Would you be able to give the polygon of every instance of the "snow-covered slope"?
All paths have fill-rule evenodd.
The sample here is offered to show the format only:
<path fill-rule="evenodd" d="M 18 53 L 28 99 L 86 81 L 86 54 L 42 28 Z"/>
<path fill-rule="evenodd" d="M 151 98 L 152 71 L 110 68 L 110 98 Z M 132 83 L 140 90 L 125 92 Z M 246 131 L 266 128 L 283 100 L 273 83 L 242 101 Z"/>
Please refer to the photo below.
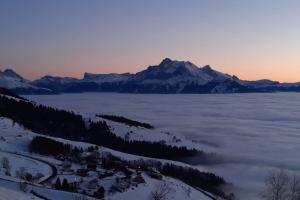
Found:
<path fill-rule="evenodd" d="M 51 91 L 50 89 L 38 87 L 31 84 L 31 82 L 25 79 L 19 75 L 11 69 L 7 69 L 3 71 L 0 71 L 0 87 L 8 89 L 15 91 L 19 93 L 27 93 L 25 94 L 34 93 L 51 93 Z"/>
<path fill-rule="evenodd" d="M 6 181 L 0 181 L 0 200 L 43 200 L 31 194 L 22 192 L 17 189 L 17 184 L 9 183 L 13 186 L 8 186 Z"/>
<path fill-rule="evenodd" d="M 152 192 L 156 190 L 156 188 L 161 187 L 165 184 L 168 186 L 169 192 L 167 196 L 167 199 L 178 200 L 184 200 L 182 199 L 191 200 L 211 200 L 208 197 L 191 187 L 177 180 L 171 178 L 167 178 L 166 177 L 164 181 L 159 181 L 151 178 L 147 176 L 144 176 L 146 181 L 146 183 L 142 185 L 133 190 L 129 190 L 123 193 L 119 193 L 115 195 L 110 198 L 112 200 L 118 200 L 122 199 L 126 200 L 137 199 L 151 199 Z"/>
<path fill-rule="evenodd" d="M 165 184 L 169 187 L 170 191 L 167 196 L 168 199 L 179 200 L 183 199 L 192 200 L 209 200 L 209 198 L 197 190 L 176 179 L 165 177 L 161 180 L 154 179 L 143 173 L 145 183 L 124 191 L 125 192 L 111 194 L 107 192 L 107 198 L 114 200 L 120 199 L 129 200 L 138 198 L 142 200 L 151 199 L 151 193 L 156 190 L 160 186 Z M 1 151 L 5 150 L 28 155 L 31 155 L 28 151 L 28 146 L 31 139 L 38 134 L 25 129 L 12 121 L 12 120 L 5 118 L 0 118 L 0 139 Z M 17 199 L 40 199 L 28 193 L 21 192 L 17 183 L 8 181 L 1 180 L 0 176 L 0 200 L 2 196 L 6 200 L 6 192 Z M 32 186 L 32 189 L 42 195 L 54 200 L 62 200 L 74 198 L 74 193 L 70 193 L 56 190 Z M 134 160 L 143 159 L 147 160 L 148 158 L 124 153 L 101 147 L 100 151 L 104 153 L 110 153 L 123 159 Z M 10 157 L 6 155 L 10 160 L 14 168 L 20 166 L 20 164 L 24 166 L 28 169 L 32 169 L 36 166 L 43 163 L 34 163 L 30 164 L 31 160 L 25 160 L 21 162 L 17 162 L 13 160 L 14 156 Z M 87 143 L 77 142 L 49 137 L 61 142 L 82 148 L 86 148 L 92 145 Z M 47 161 L 59 166 L 61 162 L 48 157 L 32 155 L 33 156 Z M 47 168 L 41 166 L 38 170 L 42 173 L 48 173 Z M 109 181 L 102 180 L 102 183 L 108 184 L 107 187 L 114 183 L 113 179 Z M 161 160 L 159 161 L 175 163 L 179 165 L 187 166 L 185 164 L 173 161 Z M 87 199 L 93 200 L 93 198 L 84 197 Z M 9 180 L 12 178 L 6 178 Z M 2 157 L 3 152 L 0 156 Z"/>

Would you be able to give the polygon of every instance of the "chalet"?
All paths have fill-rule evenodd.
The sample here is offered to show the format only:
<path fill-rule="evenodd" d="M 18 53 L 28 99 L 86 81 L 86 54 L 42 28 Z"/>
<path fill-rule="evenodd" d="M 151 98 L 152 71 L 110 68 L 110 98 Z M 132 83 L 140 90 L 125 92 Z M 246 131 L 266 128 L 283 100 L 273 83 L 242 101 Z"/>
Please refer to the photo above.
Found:
<path fill-rule="evenodd" d="M 147 171 L 146 174 L 152 178 L 160 180 L 164 179 L 162 178 L 164 177 L 160 174 L 154 171 Z"/>
<path fill-rule="evenodd" d="M 70 169 L 72 165 L 72 163 L 68 161 L 64 161 L 62 164 L 63 169 Z"/>
<path fill-rule="evenodd" d="M 163 177 L 158 170 L 152 167 L 150 168 L 148 168 L 146 172 L 146 174 L 152 178 L 160 180 L 164 179 L 163 178 Z"/>
<path fill-rule="evenodd" d="M 119 192 L 123 192 L 130 188 L 131 185 L 130 180 L 122 178 L 123 179 L 119 178 L 115 181 L 117 182 L 112 186 L 112 189 Z"/>
<path fill-rule="evenodd" d="M 132 183 L 134 183 L 138 185 L 139 184 L 146 183 L 144 179 L 140 173 L 139 175 L 138 175 L 132 179 Z"/>

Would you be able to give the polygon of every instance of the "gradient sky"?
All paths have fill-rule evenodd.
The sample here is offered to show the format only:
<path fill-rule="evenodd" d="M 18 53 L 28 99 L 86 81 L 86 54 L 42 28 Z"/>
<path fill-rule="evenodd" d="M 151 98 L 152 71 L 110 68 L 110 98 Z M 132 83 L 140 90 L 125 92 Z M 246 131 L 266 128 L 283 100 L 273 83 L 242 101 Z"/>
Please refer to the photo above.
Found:
<path fill-rule="evenodd" d="M 125 0 L 8 0 L 0 0 L 0 70 L 9 67 L 14 69 L 28 79 L 38 78 L 46 74 L 64 76 L 71 76 L 82 77 L 85 71 L 95 73 L 120 72 L 137 72 L 151 65 L 158 64 L 163 58 L 167 57 L 178 60 L 188 60 L 199 66 L 209 64 L 217 70 L 236 75 L 244 79 L 258 79 L 267 78 L 287 82 L 293 82 L 300 81 L 300 0 Z"/>

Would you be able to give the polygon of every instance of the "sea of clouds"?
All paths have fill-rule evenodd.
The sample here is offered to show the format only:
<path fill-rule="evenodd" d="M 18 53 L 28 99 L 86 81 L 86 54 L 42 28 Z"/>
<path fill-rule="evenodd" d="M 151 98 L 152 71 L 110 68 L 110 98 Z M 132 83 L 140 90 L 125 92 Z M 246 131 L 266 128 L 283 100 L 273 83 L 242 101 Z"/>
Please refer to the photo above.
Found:
<path fill-rule="evenodd" d="M 157 129 L 183 135 L 187 138 L 196 142 L 204 151 L 217 153 L 221 159 L 217 165 L 205 166 L 208 170 L 223 176 L 239 188 L 238 192 L 245 199 L 252 199 L 263 190 L 265 177 L 272 170 L 284 169 L 293 173 L 300 173 L 300 133 L 300 93 L 245 94 L 215 94 L 187 95 L 183 94 L 169 95 L 139 94 L 93 93 L 86 93 L 82 94 L 70 94 L 39 96 L 41 95 L 26 96 L 32 100 L 44 104 L 78 112 L 88 117 L 92 117 L 96 114 L 107 114 L 120 115 L 140 121 L 148 122 L 154 125 Z"/>

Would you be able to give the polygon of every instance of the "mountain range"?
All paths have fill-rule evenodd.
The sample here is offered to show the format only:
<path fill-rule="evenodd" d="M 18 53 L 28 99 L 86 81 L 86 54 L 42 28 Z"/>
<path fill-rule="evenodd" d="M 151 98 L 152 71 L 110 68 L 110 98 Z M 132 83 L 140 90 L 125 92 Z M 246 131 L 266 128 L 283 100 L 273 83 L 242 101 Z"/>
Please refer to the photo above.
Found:
<path fill-rule="evenodd" d="M 99 74 L 85 73 L 83 78 L 79 79 L 70 77 L 57 77 L 48 75 L 36 80 L 30 81 L 25 79 L 10 68 L 0 72 L 0 87 L 9 89 L 19 94 L 49 94 L 68 93 L 91 92 L 109 92 L 132 93 L 159 93 L 163 94 L 172 93 L 237 93 L 264 92 L 300 92 L 300 83 L 282 83 L 275 81 L 263 79 L 263 80 L 252 81 L 242 80 L 235 76 L 220 72 L 213 69 L 208 65 L 202 67 L 198 67 L 192 63 L 187 61 L 177 61 L 166 58 L 158 65 L 150 66 L 146 69 L 135 74 L 129 73 L 125 73 L 119 74 L 115 73 L 107 74 Z"/>

